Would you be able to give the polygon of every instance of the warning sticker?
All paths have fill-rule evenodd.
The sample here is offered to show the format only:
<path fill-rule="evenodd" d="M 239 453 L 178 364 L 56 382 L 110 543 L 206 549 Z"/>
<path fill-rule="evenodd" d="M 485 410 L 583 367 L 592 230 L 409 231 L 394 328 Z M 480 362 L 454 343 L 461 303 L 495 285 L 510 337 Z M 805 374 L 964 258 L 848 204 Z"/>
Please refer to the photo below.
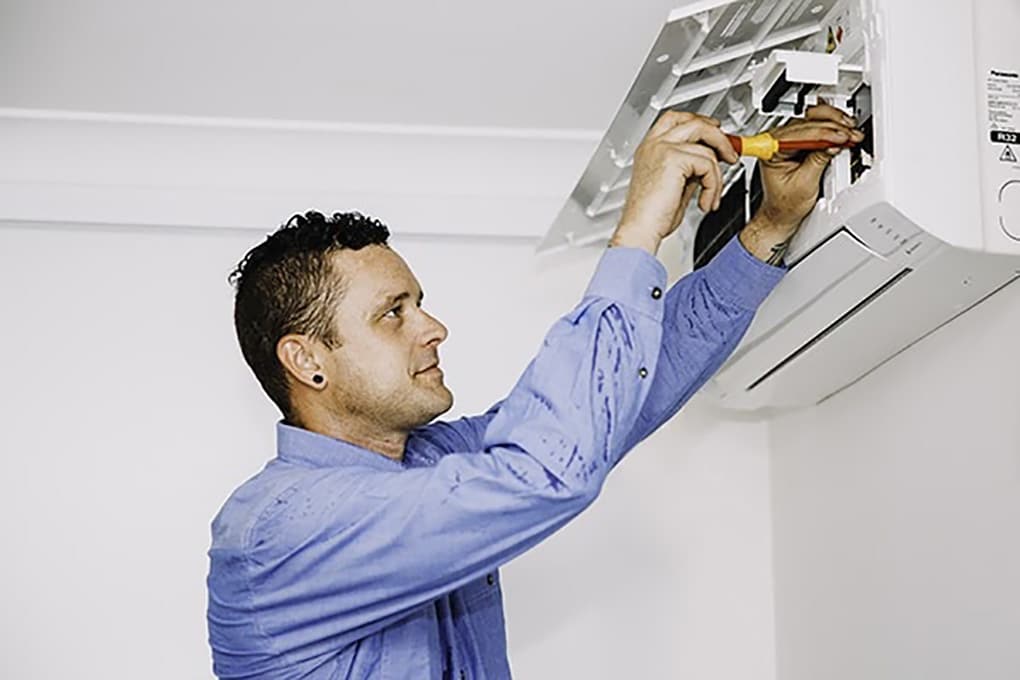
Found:
<path fill-rule="evenodd" d="M 988 121 L 990 129 L 1006 130 L 1015 131 L 1020 123 L 1020 73 L 1013 71 L 998 70 L 992 69 L 989 73 L 987 84 Z"/>
<path fill-rule="evenodd" d="M 990 141 L 996 145 L 1002 144 L 998 158 L 1001 162 L 1014 164 L 1018 163 L 1017 154 L 1012 145 L 1020 144 L 1020 72 L 1002 69 L 990 69 L 986 80 L 988 125 L 990 132 Z"/>

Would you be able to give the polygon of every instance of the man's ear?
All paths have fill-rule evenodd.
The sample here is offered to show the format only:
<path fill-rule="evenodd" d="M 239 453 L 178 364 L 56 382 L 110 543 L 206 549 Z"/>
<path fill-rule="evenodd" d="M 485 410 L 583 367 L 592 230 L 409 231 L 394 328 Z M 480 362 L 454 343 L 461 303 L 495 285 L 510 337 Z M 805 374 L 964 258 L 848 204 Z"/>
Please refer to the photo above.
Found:
<path fill-rule="evenodd" d="M 326 386 L 327 380 L 321 354 L 321 346 L 307 336 L 298 334 L 289 334 L 279 339 L 276 348 L 276 353 L 279 361 L 291 378 L 313 389 L 320 390 Z"/>

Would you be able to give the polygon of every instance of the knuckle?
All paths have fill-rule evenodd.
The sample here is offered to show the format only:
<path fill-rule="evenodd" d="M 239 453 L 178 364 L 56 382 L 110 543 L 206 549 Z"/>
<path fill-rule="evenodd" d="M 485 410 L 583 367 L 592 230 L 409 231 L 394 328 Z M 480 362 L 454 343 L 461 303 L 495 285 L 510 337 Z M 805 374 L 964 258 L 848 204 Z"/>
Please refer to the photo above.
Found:
<path fill-rule="evenodd" d="M 666 114 L 673 120 L 681 122 L 685 122 L 694 119 L 696 115 L 686 111 L 676 110 L 669 110 Z"/>

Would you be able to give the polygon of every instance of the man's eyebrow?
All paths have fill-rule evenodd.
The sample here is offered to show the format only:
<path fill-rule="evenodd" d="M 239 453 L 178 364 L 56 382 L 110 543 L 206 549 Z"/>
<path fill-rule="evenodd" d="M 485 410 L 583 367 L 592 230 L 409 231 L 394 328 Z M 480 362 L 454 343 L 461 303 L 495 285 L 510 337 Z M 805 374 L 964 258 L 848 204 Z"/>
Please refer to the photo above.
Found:
<path fill-rule="evenodd" d="M 412 297 L 412 293 L 405 291 L 400 293 L 386 297 L 376 308 L 378 310 L 382 310 L 385 308 L 389 308 Z M 420 290 L 418 297 L 418 303 L 420 304 L 424 298 L 424 292 Z"/>

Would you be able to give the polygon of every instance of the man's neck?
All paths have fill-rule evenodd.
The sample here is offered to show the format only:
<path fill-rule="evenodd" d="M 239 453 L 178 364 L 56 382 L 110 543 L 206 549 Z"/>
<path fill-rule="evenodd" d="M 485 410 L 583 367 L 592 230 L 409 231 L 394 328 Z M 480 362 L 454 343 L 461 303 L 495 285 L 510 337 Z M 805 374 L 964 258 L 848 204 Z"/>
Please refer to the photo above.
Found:
<path fill-rule="evenodd" d="M 354 417 L 341 417 L 327 413 L 311 413 L 301 415 L 298 425 L 307 430 L 341 440 L 379 454 L 396 461 L 402 461 L 408 436 L 407 432 L 387 431 Z"/>

